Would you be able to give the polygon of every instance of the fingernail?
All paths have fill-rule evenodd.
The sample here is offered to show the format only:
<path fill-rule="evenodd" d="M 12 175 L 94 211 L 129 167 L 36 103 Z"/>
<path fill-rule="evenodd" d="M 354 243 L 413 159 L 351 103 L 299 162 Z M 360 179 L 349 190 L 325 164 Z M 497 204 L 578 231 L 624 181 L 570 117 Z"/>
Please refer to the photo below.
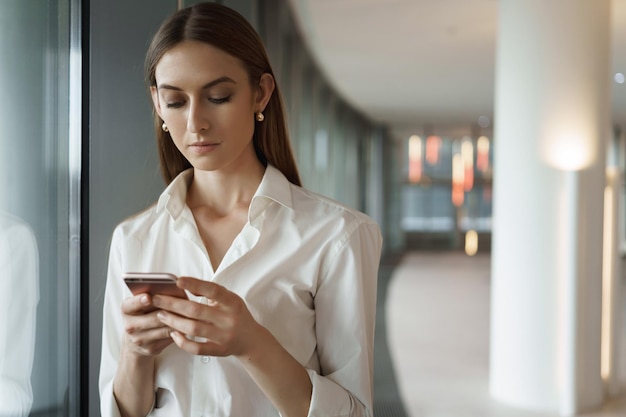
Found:
<path fill-rule="evenodd" d="M 153 296 L 153 303 L 155 306 L 159 306 L 160 305 L 160 301 L 161 301 L 159 296 L 158 295 L 154 295 L 156 296 Z"/>
<path fill-rule="evenodd" d="M 149 300 L 147 296 L 145 295 L 144 295 L 140 298 L 140 302 L 145 305 L 148 305 L 149 304 Z"/>
<path fill-rule="evenodd" d="M 158 313 L 157 311 L 157 318 L 160 320 L 164 320 L 166 316 L 165 315 L 163 312 L 159 311 Z"/>

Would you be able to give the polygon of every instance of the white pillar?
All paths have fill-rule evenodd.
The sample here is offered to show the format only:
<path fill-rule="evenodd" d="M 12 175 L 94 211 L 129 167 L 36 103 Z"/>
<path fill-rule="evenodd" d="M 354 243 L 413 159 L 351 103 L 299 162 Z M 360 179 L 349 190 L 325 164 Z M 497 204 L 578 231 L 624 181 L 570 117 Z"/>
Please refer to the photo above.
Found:
<path fill-rule="evenodd" d="M 623 324 L 622 316 L 623 308 L 622 272 L 620 252 L 620 236 L 624 229 L 624 221 L 622 191 L 624 177 L 620 166 L 624 166 L 623 160 L 626 149 L 625 145 L 626 136 L 621 132 L 615 132 L 612 142 L 608 144 L 606 175 L 606 183 L 604 199 L 603 277 L 602 332 L 602 353 L 601 372 L 605 382 L 607 395 L 615 397 L 621 394 L 623 389 L 622 384 L 623 375 L 620 374 L 622 359 L 619 355 L 621 348 L 620 337 Z"/>
<path fill-rule="evenodd" d="M 514 406 L 569 415 L 602 404 L 604 395 L 601 374 L 602 224 L 605 175 L 605 139 L 609 134 L 610 96 L 610 0 L 500 0 L 499 27 L 496 68 L 495 157 L 492 265 L 490 391 L 496 399 Z"/>

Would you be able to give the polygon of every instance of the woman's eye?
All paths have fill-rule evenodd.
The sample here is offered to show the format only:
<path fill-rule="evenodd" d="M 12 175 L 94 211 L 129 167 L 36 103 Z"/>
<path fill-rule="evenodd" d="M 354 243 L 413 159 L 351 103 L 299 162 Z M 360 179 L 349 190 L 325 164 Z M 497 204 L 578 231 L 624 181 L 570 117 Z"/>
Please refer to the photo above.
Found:
<path fill-rule="evenodd" d="M 184 102 L 180 101 L 176 102 L 174 102 L 166 103 L 166 107 L 169 108 L 179 108 L 183 106 Z"/>
<path fill-rule="evenodd" d="M 221 104 L 230 101 L 231 96 L 224 96 L 226 97 L 213 98 L 209 98 L 209 101 L 215 104 Z"/>

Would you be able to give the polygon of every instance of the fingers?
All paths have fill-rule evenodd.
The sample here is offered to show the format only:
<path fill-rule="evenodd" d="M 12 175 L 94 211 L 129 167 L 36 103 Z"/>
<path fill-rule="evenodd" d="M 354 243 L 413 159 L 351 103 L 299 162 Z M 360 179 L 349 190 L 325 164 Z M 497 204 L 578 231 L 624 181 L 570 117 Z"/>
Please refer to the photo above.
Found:
<path fill-rule="evenodd" d="M 131 315 L 144 314 L 151 311 L 155 309 L 153 305 L 152 300 L 149 294 L 139 294 L 134 296 L 129 297 L 123 300 L 122 305 L 122 311 L 124 314 Z"/>
<path fill-rule="evenodd" d="M 207 306 L 196 303 L 198 307 L 203 307 L 208 310 L 206 313 L 191 317 L 175 314 L 167 311 L 161 310 L 157 313 L 157 318 L 165 325 L 184 334 L 194 336 L 204 337 L 219 343 L 226 343 L 234 337 L 235 330 L 238 326 L 238 322 L 237 318 L 220 311 Z"/>
<path fill-rule="evenodd" d="M 138 346 L 144 347 L 156 342 L 159 341 L 170 339 L 170 336 L 172 329 L 162 324 L 159 327 L 138 331 L 127 333 L 129 338 L 132 343 Z"/>
<path fill-rule="evenodd" d="M 228 305 L 232 302 L 233 298 L 237 296 L 222 286 L 213 282 L 201 280 L 196 278 L 188 277 L 180 277 L 177 282 L 177 285 L 182 288 L 187 290 L 197 296 L 202 296 L 221 304 Z"/>
<path fill-rule="evenodd" d="M 151 313 L 139 315 L 124 315 L 125 335 L 128 346 L 134 351 L 143 355 L 157 355 L 172 342 L 170 335 L 171 329 L 162 323 L 157 317 L 157 311 Z"/>
<path fill-rule="evenodd" d="M 124 318 L 124 324 L 126 333 L 131 334 L 138 333 L 149 330 L 158 328 L 163 327 L 163 323 L 158 319 L 156 311 L 150 313 L 138 315 L 126 315 Z"/>
<path fill-rule="evenodd" d="M 245 304 L 240 297 L 219 284 L 190 277 L 180 277 L 177 282 L 178 286 L 188 291 L 197 296 L 201 296 L 207 298 L 207 303 L 200 303 L 180 298 L 157 294 L 152 297 L 152 305 L 161 310 L 172 312 L 179 316 L 210 323 L 220 328 L 233 327 L 232 317 L 240 314 L 245 308 Z"/>
<path fill-rule="evenodd" d="M 143 355 L 157 355 L 165 348 L 173 342 L 173 340 L 170 335 L 171 329 L 164 326 L 158 329 L 152 329 L 148 331 L 137 334 L 126 334 L 125 340 L 127 341 L 126 344 L 133 351 Z"/>
<path fill-rule="evenodd" d="M 227 356 L 229 353 L 225 346 L 213 342 L 209 340 L 202 342 L 197 342 L 186 337 L 178 331 L 171 331 L 171 337 L 176 345 L 189 353 L 196 355 L 225 356 Z"/>
<path fill-rule="evenodd" d="M 158 319 L 156 309 L 149 294 L 141 294 L 126 298 L 122 303 L 122 311 L 127 342 L 133 351 L 137 352 L 143 355 L 155 355 L 159 353 L 167 346 L 173 342 L 170 336 L 171 330 Z"/>
<path fill-rule="evenodd" d="M 225 305 L 219 304 L 205 304 L 193 301 L 185 300 L 174 297 L 155 295 L 153 303 L 159 310 L 168 311 L 182 317 L 209 322 L 219 326 L 229 325 L 224 323 L 227 319 L 230 310 Z"/>
<path fill-rule="evenodd" d="M 229 313 L 216 308 L 190 301 L 186 301 L 190 305 L 187 311 L 197 311 L 201 313 L 192 313 L 190 317 L 173 313 L 165 310 L 159 310 L 156 317 L 165 325 L 172 329 L 171 336 L 177 345 L 188 352 L 194 354 L 206 354 L 216 356 L 225 356 L 239 350 L 240 340 L 244 327 L 242 324 L 242 316 Z M 183 337 L 177 339 L 176 334 Z"/>
<path fill-rule="evenodd" d="M 251 331 L 256 323 L 247 308 L 242 298 L 224 287 L 214 283 L 189 277 L 180 277 L 177 282 L 178 286 L 197 296 L 205 297 L 209 302 L 204 303 L 163 295 L 155 294 L 152 299 L 152 305 L 158 308 L 157 317 L 162 323 L 172 329 L 171 337 L 178 346 L 189 353 L 222 356 L 237 354 L 249 345 Z"/>

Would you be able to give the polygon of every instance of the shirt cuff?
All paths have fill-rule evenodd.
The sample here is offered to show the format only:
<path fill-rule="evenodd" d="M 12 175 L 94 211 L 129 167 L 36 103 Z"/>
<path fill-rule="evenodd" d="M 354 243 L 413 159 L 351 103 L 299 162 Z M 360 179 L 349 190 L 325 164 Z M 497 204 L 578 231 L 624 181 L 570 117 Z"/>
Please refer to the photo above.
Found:
<path fill-rule="evenodd" d="M 101 413 L 102 417 L 121 417 L 118 407 L 117 403 L 113 394 L 113 383 L 111 380 L 101 391 Z"/>
<path fill-rule="evenodd" d="M 353 402 L 356 401 L 348 392 L 345 388 L 328 378 L 320 375 L 313 370 L 307 369 L 308 374 L 312 384 L 312 394 L 308 417 L 346 417 L 353 416 Z"/>

